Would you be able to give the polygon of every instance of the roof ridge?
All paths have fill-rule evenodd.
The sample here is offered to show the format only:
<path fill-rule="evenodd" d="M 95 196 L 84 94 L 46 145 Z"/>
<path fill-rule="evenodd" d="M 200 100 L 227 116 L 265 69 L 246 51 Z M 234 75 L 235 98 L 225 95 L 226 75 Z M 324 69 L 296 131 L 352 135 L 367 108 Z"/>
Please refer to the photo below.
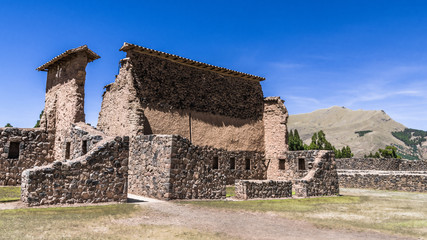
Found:
<path fill-rule="evenodd" d="M 236 77 L 240 77 L 253 80 L 260 81 L 266 80 L 265 78 L 254 75 L 241 72 L 205 63 L 186 58 L 176 55 L 156 50 L 125 42 L 119 50 L 126 52 L 132 49 L 136 49 L 140 52 L 149 55 L 156 56 L 176 62 L 186 65 L 198 68 L 216 72 L 227 75 Z"/>
<path fill-rule="evenodd" d="M 87 62 L 91 62 L 95 60 L 100 58 L 100 56 L 88 48 L 88 47 L 86 44 L 72 49 L 67 50 L 64 52 L 58 55 L 52 59 L 36 69 L 38 71 L 44 71 L 48 70 L 48 66 L 49 67 L 55 63 L 68 56 L 74 53 L 75 53 L 83 51 L 87 51 L 89 55 L 89 61 Z"/>

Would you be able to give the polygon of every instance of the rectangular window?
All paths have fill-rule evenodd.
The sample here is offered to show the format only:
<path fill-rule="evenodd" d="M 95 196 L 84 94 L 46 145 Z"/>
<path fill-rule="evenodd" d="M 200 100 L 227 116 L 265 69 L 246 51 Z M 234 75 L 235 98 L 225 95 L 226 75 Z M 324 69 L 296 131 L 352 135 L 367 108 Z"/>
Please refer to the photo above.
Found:
<path fill-rule="evenodd" d="M 279 159 L 279 169 L 281 170 L 285 170 L 285 159 Z"/>
<path fill-rule="evenodd" d="M 20 143 L 18 142 L 10 142 L 8 158 L 13 159 L 18 159 L 19 157 L 19 147 Z"/>
<path fill-rule="evenodd" d="M 70 159 L 70 152 L 71 148 L 70 150 L 71 146 L 71 144 L 72 143 L 68 142 L 67 141 L 66 146 L 65 159 Z"/>
<path fill-rule="evenodd" d="M 82 153 L 84 156 L 87 152 L 87 141 L 86 140 L 82 142 Z"/>
<path fill-rule="evenodd" d="M 217 156 L 216 155 L 213 159 L 213 169 L 218 169 L 219 165 L 219 161 Z"/>
<path fill-rule="evenodd" d="M 250 170 L 251 168 L 251 163 L 249 158 L 246 158 L 245 161 L 245 168 L 246 170 Z"/>
<path fill-rule="evenodd" d="M 298 170 L 306 170 L 305 165 L 305 159 L 301 158 L 299 159 L 298 160 Z"/>
<path fill-rule="evenodd" d="M 235 159 L 236 158 L 232 157 L 230 159 L 230 169 L 233 170 L 235 169 Z"/>

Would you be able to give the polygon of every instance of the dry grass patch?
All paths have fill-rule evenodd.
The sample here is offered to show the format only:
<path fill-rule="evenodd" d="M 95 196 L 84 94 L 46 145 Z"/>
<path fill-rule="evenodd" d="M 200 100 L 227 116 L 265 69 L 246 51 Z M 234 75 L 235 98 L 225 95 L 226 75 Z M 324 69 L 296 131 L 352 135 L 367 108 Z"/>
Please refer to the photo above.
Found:
<path fill-rule="evenodd" d="M 138 224 L 122 224 L 118 223 L 117 219 L 124 219 L 139 216 L 143 216 L 147 210 L 137 205 L 129 204 L 114 204 L 110 205 L 79 207 L 35 208 L 31 208 L 12 210 L 6 210 L 0 211 L 0 239 L 107 239 L 220 239 L 220 235 L 201 232 L 192 229 L 170 226 Z"/>
<path fill-rule="evenodd" d="M 195 201 L 183 202 L 183 204 L 190 204 L 205 207 L 228 209 L 236 211 L 241 210 L 251 211 L 272 212 L 287 218 L 309 221 L 320 227 L 335 229 L 371 230 L 401 235 L 427 239 L 427 194 L 417 193 L 382 191 L 354 189 L 340 189 L 343 196 L 337 197 L 327 197 L 300 199 L 268 200 L 236 201 Z"/>

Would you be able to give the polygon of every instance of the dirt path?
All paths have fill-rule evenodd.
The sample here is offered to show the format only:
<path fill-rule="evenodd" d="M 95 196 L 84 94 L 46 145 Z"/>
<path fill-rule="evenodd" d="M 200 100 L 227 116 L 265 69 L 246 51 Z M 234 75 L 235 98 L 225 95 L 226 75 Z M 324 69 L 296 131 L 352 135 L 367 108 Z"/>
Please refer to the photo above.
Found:
<path fill-rule="evenodd" d="M 143 224 L 166 225 L 181 226 L 196 229 L 205 232 L 211 232 L 224 234 L 224 237 L 229 236 L 244 239 L 345 239 L 411 239 L 382 234 L 374 232 L 364 232 L 326 229 L 320 229 L 307 222 L 290 220 L 284 218 L 271 213 L 259 213 L 240 211 L 241 212 L 213 209 L 184 205 L 171 202 L 148 202 L 139 204 L 150 209 L 147 215 L 133 218 L 120 220 L 119 223 L 132 224 Z"/>

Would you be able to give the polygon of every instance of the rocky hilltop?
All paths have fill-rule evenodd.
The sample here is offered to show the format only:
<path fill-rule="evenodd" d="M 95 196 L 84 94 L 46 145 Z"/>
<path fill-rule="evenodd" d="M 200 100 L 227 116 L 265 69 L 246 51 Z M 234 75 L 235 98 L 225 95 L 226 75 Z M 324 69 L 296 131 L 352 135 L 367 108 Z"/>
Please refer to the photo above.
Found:
<path fill-rule="evenodd" d="M 407 128 L 407 127 L 395 121 L 382 110 L 369 111 L 361 110 L 353 110 L 343 107 L 334 106 L 329 108 L 317 110 L 311 113 L 292 115 L 289 117 L 288 124 L 289 129 L 297 129 L 301 137 L 306 144 L 310 144 L 312 134 L 320 130 L 324 131 L 328 140 L 338 148 L 349 145 L 356 157 L 363 157 L 364 154 L 377 151 L 379 148 L 383 148 L 387 145 L 392 145 L 396 146 L 403 157 L 409 159 L 427 159 L 427 136 L 422 135 L 427 132 Z"/>

